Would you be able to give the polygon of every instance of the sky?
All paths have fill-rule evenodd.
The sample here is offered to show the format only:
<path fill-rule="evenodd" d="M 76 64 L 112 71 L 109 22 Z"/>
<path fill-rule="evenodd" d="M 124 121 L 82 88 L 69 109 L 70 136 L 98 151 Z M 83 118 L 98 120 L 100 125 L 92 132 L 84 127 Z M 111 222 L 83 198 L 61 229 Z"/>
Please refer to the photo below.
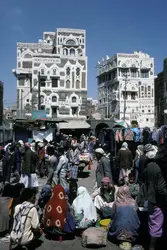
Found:
<path fill-rule="evenodd" d="M 112 56 L 118 53 L 133 53 L 136 49 L 149 54 L 155 58 L 155 74 L 159 73 L 163 67 L 163 61 L 167 54 L 167 23 L 166 19 L 167 7 L 167 0 L 117 0 L 46 0 L 0 0 L 0 80 L 4 82 L 4 102 L 5 106 L 10 106 L 16 102 L 16 79 L 12 73 L 12 69 L 16 69 L 16 42 L 38 42 L 38 39 L 41 39 L 44 31 L 56 31 L 56 28 L 77 28 L 86 30 L 86 51 L 88 59 L 88 96 L 97 99 L 97 82 L 96 78 L 97 74 L 97 62 L 107 55 Z"/>

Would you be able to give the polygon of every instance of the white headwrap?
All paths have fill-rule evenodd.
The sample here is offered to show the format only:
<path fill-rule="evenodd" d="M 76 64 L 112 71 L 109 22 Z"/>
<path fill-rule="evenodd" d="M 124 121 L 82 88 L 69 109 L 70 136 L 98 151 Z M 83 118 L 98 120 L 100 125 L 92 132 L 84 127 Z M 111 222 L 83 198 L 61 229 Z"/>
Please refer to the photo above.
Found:
<path fill-rule="evenodd" d="M 128 149 L 128 143 L 127 142 L 123 142 L 122 145 L 121 149 L 125 150 Z"/>
<path fill-rule="evenodd" d="M 104 150 L 102 148 L 98 148 L 95 150 L 95 154 L 96 153 L 103 155 L 105 154 Z"/>

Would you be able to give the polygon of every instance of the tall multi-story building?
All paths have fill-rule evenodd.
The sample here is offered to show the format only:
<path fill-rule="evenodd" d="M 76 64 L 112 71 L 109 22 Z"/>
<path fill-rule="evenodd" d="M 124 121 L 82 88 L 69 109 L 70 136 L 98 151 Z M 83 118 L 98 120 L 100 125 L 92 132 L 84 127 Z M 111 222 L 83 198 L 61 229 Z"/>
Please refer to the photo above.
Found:
<path fill-rule="evenodd" d="M 18 117 L 23 118 L 26 116 L 30 116 L 33 110 L 47 110 L 47 117 L 72 118 L 86 118 L 85 110 L 86 112 L 87 90 L 87 68 L 86 45 L 86 34 L 85 30 L 75 29 L 58 28 L 55 32 L 43 32 L 43 38 L 37 43 L 17 43 L 17 67 L 13 72 L 17 78 L 17 103 Z"/>
<path fill-rule="evenodd" d="M 130 122 L 134 120 L 138 122 L 141 127 L 147 126 L 154 127 L 154 63 L 154 59 L 147 54 L 143 53 L 139 51 L 132 54 L 119 53 L 111 58 L 107 56 L 105 61 L 103 58 L 102 62 L 98 62 L 98 110 L 103 116 L 108 118 L 113 117 L 117 119 L 125 119 Z"/>
<path fill-rule="evenodd" d="M 155 79 L 155 125 L 158 127 L 163 126 L 161 125 L 167 124 L 167 58 L 165 59 L 164 60 L 163 67 L 163 71 L 159 73 Z"/>

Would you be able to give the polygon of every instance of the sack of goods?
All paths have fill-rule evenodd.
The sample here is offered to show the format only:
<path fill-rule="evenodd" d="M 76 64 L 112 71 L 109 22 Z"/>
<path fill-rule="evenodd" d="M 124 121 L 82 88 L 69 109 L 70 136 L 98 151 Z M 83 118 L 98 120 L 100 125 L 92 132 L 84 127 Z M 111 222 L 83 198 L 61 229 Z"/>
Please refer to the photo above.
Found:
<path fill-rule="evenodd" d="M 82 246 L 85 247 L 99 247 L 106 246 L 107 244 L 107 231 L 105 229 L 98 227 L 100 228 L 93 227 L 91 227 L 87 229 L 83 232 L 82 237 Z"/>

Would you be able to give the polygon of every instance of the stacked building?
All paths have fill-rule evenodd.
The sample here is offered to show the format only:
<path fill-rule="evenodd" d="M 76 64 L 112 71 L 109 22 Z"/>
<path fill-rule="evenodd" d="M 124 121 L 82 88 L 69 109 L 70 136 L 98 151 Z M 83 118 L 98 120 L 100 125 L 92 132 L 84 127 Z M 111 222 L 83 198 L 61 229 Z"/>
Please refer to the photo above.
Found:
<path fill-rule="evenodd" d="M 83 119 L 86 118 L 87 85 L 87 68 L 86 45 L 86 34 L 85 30 L 75 29 L 58 28 L 55 32 L 43 32 L 43 38 L 37 43 L 17 43 L 17 67 L 13 72 L 17 78 L 17 103 L 18 117 L 20 118 L 31 117 L 32 111 L 37 110 L 45 110 L 47 113 L 47 117 L 54 118 L 64 118 L 68 119 L 77 118 Z"/>
<path fill-rule="evenodd" d="M 124 119 L 129 122 L 137 121 L 140 127 L 144 127 L 146 126 L 153 127 L 155 122 L 154 117 L 154 59 L 147 54 L 143 53 L 139 51 L 135 51 L 133 54 L 119 53 L 112 57 L 111 58 L 107 56 L 105 60 L 103 58 L 102 62 L 98 62 L 98 111 L 102 114 L 104 118 L 108 118 L 112 117 L 116 119 Z"/>

